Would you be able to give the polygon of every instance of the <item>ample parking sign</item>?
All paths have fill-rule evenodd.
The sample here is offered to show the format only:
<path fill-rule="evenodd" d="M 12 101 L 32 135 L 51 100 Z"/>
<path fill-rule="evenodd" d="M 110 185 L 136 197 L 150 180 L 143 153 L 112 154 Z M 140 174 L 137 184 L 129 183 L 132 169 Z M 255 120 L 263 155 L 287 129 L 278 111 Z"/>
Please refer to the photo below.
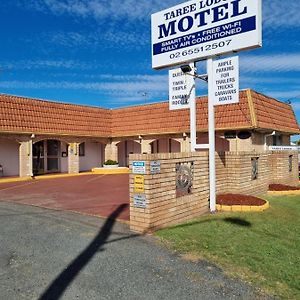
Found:
<path fill-rule="evenodd" d="M 261 0 L 192 0 L 156 13 L 152 15 L 151 19 L 152 35 L 152 67 L 156 69 L 178 65 L 199 60 L 213 57 L 217 55 L 254 48 L 261 47 L 262 43 L 261 4 Z"/>
<path fill-rule="evenodd" d="M 213 75 L 212 73 L 213 81 L 213 85 L 214 105 L 223 105 L 228 104 L 239 103 L 239 59 L 237 55 L 236 57 L 232 57 L 213 61 Z"/>

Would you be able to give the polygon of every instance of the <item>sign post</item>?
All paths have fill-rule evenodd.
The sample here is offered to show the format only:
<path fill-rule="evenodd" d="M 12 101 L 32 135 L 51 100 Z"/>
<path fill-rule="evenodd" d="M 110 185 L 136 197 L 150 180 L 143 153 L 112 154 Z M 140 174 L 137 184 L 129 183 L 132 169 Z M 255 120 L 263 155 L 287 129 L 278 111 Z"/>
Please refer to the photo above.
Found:
<path fill-rule="evenodd" d="M 196 148 L 196 95 L 195 78 L 193 78 L 193 84 L 191 88 L 190 97 L 190 133 L 191 147 L 191 151 L 194 152 Z M 192 69 L 192 74 L 194 75 L 196 71 L 196 68 L 194 63 Z"/>
<path fill-rule="evenodd" d="M 152 52 L 152 68 L 159 69 L 190 64 L 188 75 L 194 77 L 189 96 L 190 108 L 190 127 L 191 151 L 198 149 L 209 149 L 210 206 L 210 210 L 214 212 L 216 208 L 216 182 L 215 159 L 215 128 L 214 105 L 221 105 L 239 102 L 238 57 L 229 58 L 213 61 L 214 57 L 246 50 L 262 47 L 262 17 L 261 0 L 213 0 L 209 1 L 199 0 L 192 0 L 156 13 L 151 16 Z M 196 145 L 196 107 L 195 78 L 204 78 L 196 74 L 196 61 L 207 59 L 208 91 L 208 109 L 209 145 Z"/>
<path fill-rule="evenodd" d="M 215 213 L 216 207 L 216 180 L 215 159 L 215 133 L 214 102 L 214 93 L 213 86 L 214 82 L 212 74 L 213 74 L 213 62 L 212 58 L 207 60 L 208 87 L 208 112 L 209 144 L 209 171 L 210 193 L 210 211 Z"/>

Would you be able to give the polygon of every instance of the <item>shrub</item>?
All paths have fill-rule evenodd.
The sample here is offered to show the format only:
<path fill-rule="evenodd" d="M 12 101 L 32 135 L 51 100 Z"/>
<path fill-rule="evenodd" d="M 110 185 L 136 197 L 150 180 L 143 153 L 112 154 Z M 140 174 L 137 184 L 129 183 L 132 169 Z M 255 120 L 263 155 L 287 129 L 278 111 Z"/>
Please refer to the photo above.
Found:
<path fill-rule="evenodd" d="M 104 162 L 106 163 L 103 164 L 108 165 L 117 165 L 118 163 L 118 162 L 114 160 L 110 160 L 110 159 Z"/>

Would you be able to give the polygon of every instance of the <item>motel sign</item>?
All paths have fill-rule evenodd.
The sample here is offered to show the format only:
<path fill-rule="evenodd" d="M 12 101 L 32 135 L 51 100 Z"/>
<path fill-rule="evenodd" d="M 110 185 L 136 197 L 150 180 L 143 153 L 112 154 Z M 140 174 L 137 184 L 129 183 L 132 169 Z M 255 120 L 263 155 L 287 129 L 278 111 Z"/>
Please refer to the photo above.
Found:
<path fill-rule="evenodd" d="M 157 69 L 193 62 L 218 55 L 254 48 L 261 47 L 262 43 L 261 6 L 261 0 L 193 0 L 153 14 L 151 19 L 152 27 L 152 68 Z"/>

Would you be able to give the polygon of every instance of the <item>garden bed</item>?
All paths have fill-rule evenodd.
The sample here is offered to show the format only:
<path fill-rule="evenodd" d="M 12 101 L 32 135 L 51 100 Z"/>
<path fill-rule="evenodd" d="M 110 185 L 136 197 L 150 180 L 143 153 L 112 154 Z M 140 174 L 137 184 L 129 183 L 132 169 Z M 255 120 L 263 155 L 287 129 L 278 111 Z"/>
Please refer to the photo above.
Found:
<path fill-rule="evenodd" d="M 262 211 L 268 208 L 269 208 L 269 202 L 260 198 L 248 195 L 236 194 L 219 194 L 221 195 L 217 195 L 217 203 L 216 207 L 218 211 L 249 212 L 249 211 L 256 212 Z"/>
<path fill-rule="evenodd" d="M 220 194 L 222 195 L 217 195 L 217 204 L 224 205 L 245 205 L 254 206 L 252 205 L 259 206 L 263 205 L 267 202 L 264 200 L 253 196 L 238 194 Z"/>
<path fill-rule="evenodd" d="M 270 184 L 269 187 L 269 191 L 291 191 L 300 190 L 300 187 L 291 186 L 287 185 L 279 184 Z"/>

